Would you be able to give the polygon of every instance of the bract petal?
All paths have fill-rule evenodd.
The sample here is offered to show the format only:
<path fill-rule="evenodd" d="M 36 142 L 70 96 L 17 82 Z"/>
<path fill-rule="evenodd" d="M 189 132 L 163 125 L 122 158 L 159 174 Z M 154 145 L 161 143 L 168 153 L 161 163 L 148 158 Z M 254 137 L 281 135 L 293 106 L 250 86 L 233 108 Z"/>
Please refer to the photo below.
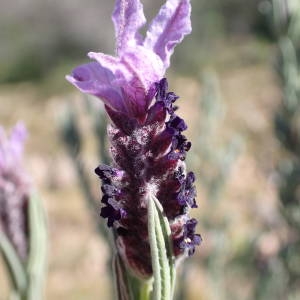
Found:
<path fill-rule="evenodd" d="M 91 52 L 88 54 L 90 58 L 97 60 L 102 67 L 110 69 L 114 76 L 113 84 L 121 88 L 122 90 L 124 104 L 126 107 L 126 111 L 131 115 L 138 115 L 145 111 L 148 106 L 150 100 L 147 96 L 153 83 L 158 81 L 164 74 L 164 67 L 160 58 L 151 50 L 145 48 L 145 47 L 137 45 L 137 46 L 128 48 L 119 58 L 117 58 L 101 53 L 97 53 Z"/>
<path fill-rule="evenodd" d="M 129 49 L 121 58 L 122 63 L 130 70 L 133 75 L 134 73 L 134 78 L 137 78 L 145 89 L 148 90 L 153 83 L 161 79 L 164 74 L 164 67 L 162 61 L 159 56 L 156 55 L 153 51 L 146 48 L 142 46 L 137 46 L 134 48 Z"/>
<path fill-rule="evenodd" d="M 121 111 L 125 109 L 124 104 L 122 100 L 121 92 L 120 88 L 114 85 L 113 82 L 115 78 L 114 74 L 108 69 L 95 62 L 90 63 L 79 66 L 73 70 L 71 75 L 66 76 L 66 79 L 84 93 L 87 93 L 98 97 L 102 99 L 105 104 L 116 110 Z"/>
<path fill-rule="evenodd" d="M 115 77 L 114 82 L 118 81 L 120 78 L 129 81 L 131 80 L 133 75 L 132 74 L 126 65 L 123 64 L 120 59 L 109 55 L 104 54 L 100 52 L 99 53 L 93 52 L 89 52 L 88 55 L 91 59 L 95 59 L 101 66 L 111 71 Z"/>
<path fill-rule="evenodd" d="M 90 52 L 88 55 L 89 57 L 98 61 L 101 66 L 110 70 L 113 74 L 114 78 L 111 82 L 117 87 L 119 87 L 122 96 L 122 100 L 124 104 L 124 112 L 130 115 L 134 115 L 138 114 L 143 108 L 144 110 L 144 105 L 140 105 L 139 101 L 134 101 L 136 93 L 141 94 L 141 99 L 145 94 L 145 90 L 138 81 L 133 79 L 135 75 L 127 65 L 118 58 L 113 57 L 102 53 L 98 53 Z"/>
<path fill-rule="evenodd" d="M 142 38 L 138 31 L 146 22 L 146 20 L 143 11 L 143 6 L 139 0 L 117 0 L 115 6 L 114 13 L 113 11 L 112 19 L 114 23 L 116 35 L 116 50 L 118 55 L 124 52 L 129 46 L 133 47 L 137 44 L 142 44 Z"/>
<path fill-rule="evenodd" d="M 169 67 L 170 63 L 170 57 L 172 54 L 176 45 L 182 41 L 185 35 L 189 34 L 191 31 L 191 22 L 190 17 L 191 11 L 190 0 L 168 0 L 164 6 L 160 10 L 157 16 L 153 20 L 150 25 L 144 42 L 144 46 L 149 49 L 152 49 L 162 60 L 164 64 L 165 69 Z"/>

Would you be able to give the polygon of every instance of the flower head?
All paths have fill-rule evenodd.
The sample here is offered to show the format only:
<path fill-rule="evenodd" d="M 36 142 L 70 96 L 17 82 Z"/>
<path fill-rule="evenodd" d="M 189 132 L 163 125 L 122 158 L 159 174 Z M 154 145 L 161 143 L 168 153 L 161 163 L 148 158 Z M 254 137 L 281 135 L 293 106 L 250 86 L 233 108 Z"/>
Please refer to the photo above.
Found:
<path fill-rule="evenodd" d="M 102 203 L 101 216 L 107 219 L 107 225 L 114 228 L 118 252 L 131 270 L 140 277 L 148 277 L 152 275 L 151 254 L 148 233 L 147 217 L 149 196 L 154 196 L 160 201 L 165 215 L 170 223 L 174 254 L 176 257 L 194 254 L 195 246 L 200 244 L 201 238 L 195 232 L 196 220 L 189 217 L 189 209 L 197 207 L 195 199 L 196 195 L 194 172 L 187 173 L 184 161 L 191 144 L 183 134 L 187 127 L 185 121 L 176 114 L 177 108 L 174 103 L 180 98 L 168 90 L 168 84 L 163 75 L 170 63 L 170 57 L 176 45 L 191 31 L 190 16 L 190 0 L 168 0 L 150 25 L 145 38 L 139 34 L 139 30 L 145 23 L 142 6 L 138 0 L 117 0 L 113 16 L 116 32 L 116 57 L 108 56 L 101 53 L 88 53 L 96 62 L 77 67 L 67 79 L 83 92 L 95 95 L 103 100 L 112 124 L 108 126 L 108 134 L 111 145 L 110 149 L 113 160 L 113 166 L 100 165 L 95 171 L 102 181 Z"/>
<path fill-rule="evenodd" d="M 191 10 L 189 0 L 168 0 L 154 19 L 150 24 L 145 39 L 138 31 L 145 25 L 146 21 L 143 11 L 143 7 L 139 0 L 117 0 L 112 18 L 115 26 L 116 40 L 116 56 L 112 56 L 101 53 L 90 52 L 88 56 L 96 61 L 78 67 L 74 69 L 71 75 L 67 76 L 68 80 L 83 92 L 94 95 L 102 99 L 107 106 L 116 111 L 138 119 L 143 119 L 146 111 L 152 101 L 154 88 L 153 84 L 163 78 L 166 70 L 170 64 L 170 58 L 175 46 L 182 41 L 183 37 L 191 32 L 190 12 Z"/>
<path fill-rule="evenodd" d="M 20 258 L 25 259 L 28 251 L 27 238 L 27 210 L 29 191 L 29 181 L 27 176 L 23 169 L 22 160 L 24 141 L 27 135 L 26 130 L 23 124 L 19 123 L 13 129 L 10 136 L 7 137 L 2 127 L 0 127 L 0 230 L 4 232 L 15 248 Z"/>

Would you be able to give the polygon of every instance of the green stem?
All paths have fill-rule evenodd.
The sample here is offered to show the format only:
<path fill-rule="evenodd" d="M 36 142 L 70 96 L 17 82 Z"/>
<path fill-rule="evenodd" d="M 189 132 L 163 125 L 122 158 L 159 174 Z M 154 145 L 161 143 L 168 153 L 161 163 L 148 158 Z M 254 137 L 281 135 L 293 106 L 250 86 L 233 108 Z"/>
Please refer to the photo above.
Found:
<path fill-rule="evenodd" d="M 150 300 L 150 298 L 152 287 L 152 281 L 143 281 L 145 282 L 141 282 L 140 287 L 140 295 L 139 300 Z"/>

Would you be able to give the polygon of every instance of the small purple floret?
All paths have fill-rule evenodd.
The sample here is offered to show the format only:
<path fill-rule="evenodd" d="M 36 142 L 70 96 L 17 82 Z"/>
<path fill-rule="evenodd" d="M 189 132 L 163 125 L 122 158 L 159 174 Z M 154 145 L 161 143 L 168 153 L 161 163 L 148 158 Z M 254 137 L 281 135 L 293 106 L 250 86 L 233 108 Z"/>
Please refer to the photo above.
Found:
<path fill-rule="evenodd" d="M 100 215 L 104 218 L 108 218 L 108 227 L 112 227 L 115 221 L 119 221 L 122 217 L 126 215 L 126 213 L 122 206 L 119 202 L 119 197 L 121 194 L 121 190 L 113 185 L 112 181 L 122 177 L 122 172 L 116 169 L 106 165 L 101 165 L 95 169 L 95 173 L 99 176 L 102 181 L 102 185 L 101 189 L 103 194 L 101 202 L 107 205 L 101 209 Z M 118 205 L 115 204 L 118 203 Z"/>
<path fill-rule="evenodd" d="M 189 256 L 193 255 L 195 251 L 195 247 L 201 243 L 202 239 L 200 235 L 199 234 L 195 234 L 195 230 L 197 223 L 196 219 L 191 219 L 186 222 L 183 229 L 184 231 L 182 238 L 177 241 L 177 243 L 181 249 L 183 249 L 188 252 Z"/>

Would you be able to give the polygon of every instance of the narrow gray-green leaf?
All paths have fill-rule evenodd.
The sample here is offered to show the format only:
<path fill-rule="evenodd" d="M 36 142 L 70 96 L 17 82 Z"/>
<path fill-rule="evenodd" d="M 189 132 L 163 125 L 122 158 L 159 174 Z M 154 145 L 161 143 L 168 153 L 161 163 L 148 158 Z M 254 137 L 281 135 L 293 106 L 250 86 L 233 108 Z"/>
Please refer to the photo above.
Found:
<path fill-rule="evenodd" d="M 30 245 L 30 249 L 28 262 L 27 269 L 29 281 L 28 300 L 35 300 L 43 298 L 43 290 L 45 278 L 46 268 L 47 246 L 47 241 L 46 218 L 45 213 L 42 204 L 41 200 L 36 196 L 31 196 L 29 203 L 29 223 Z"/>
<path fill-rule="evenodd" d="M 152 264 L 153 274 L 154 279 L 153 288 L 152 299 L 155 300 L 161 300 L 162 298 L 162 284 L 161 271 L 159 253 L 157 237 L 156 232 L 156 217 L 155 219 L 156 210 L 155 205 L 152 198 L 150 197 L 149 196 L 148 205 L 148 230 L 149 238 L 151 253 Z"/>
<path fill-rule="evenodd" d="M 163 209 L 160 203 L 157 198 L 153 197 L 155 203 L 159 218 L 161 227 L 162 229 L 166 247 L 168 260 L 169 262 L 170 273 L 171 287 L 171 300 L 173 297 L 173 295 L 175 287 L 176 271 L 175 266 L 175 258 L 173 252 L 173 245 L 171 239 L 171 230 L 168 219 L 167 218 L 163 213 Z"/>
<path fill-rule="evenodd" d="M 23 294 L 26 288 L 27 282 L 26 273 L 23 265 L 20 259 L 13 246 L 8 239 L 4 233 L 0 231 L 0 248 L 1 252 L 3 255 L 4 261 L 7 267 L 7 269 L 10 275 L 11 281 L 16 292 L 16 294 L 20 294 L 19 295 Z"/>
<path fill-rule="evenodd" d="M 150 196 L 148 203 L 148 228 L 152 263 L 154 281 L 153 286 L 152 300 L 169 300 L 172 298 L 173 272 L 171 269 L 174 267 L 170 264 L 170 255 L 172 258 L 172 254 L 170 250 L 170 228 L 168 228 L 168 221 L 164 219 L 162 208 L 157 200 L 154 196 Z"/>

